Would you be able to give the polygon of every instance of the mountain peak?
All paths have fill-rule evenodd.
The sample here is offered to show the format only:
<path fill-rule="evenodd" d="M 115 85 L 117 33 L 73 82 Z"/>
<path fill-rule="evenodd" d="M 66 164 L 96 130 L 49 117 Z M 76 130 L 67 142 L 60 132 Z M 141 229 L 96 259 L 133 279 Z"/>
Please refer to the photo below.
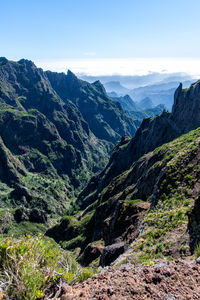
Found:
<path fill-rule="evenodd" d="M 197 81 L 190 86 L 190 88 L 186 89 L 182 89 L 182 83 L 180 83 L 179 87 L 176 89 L 174 97 L 174 104 L 172 110 L 172 114 L 171 118 L 177 122 L 183 133 L 185 133 L 200 126 L 200 120 L 199 122 L 200 115 L 199 111 L 200 103 L 200 81 Z"/>
<path fill-rule="evenodd" d="M 128 93 L 130 91 L 122 85 L 121 84 L 119 81 L 110 81 L 105 83 L 104 84 L 105 88 L 107 92 L 113 92 L 113 91 L 120 95 L 123 95 Z"/>
<path fill-rule="evenodd" d="M 18 62 L 18 64 L 25 64 L 31 66 L 31 65 L 34 66 L 36 65 L 33 63 L 33 61 L 26 59 L 22 58 L 24 59 L 20 59 Z"/>
<path fill-rule="evenodd" d="M 9 60 L 5 57 L 0 57 L 0 64 L 2 65 L 7 63 L 8 61 Z"/>
<path fill-rule="evenodd" d="M 102 85 L 101 81 L 99 80 L 95 80 L 97 81 L 93 82 L 94 85 Z"/>
<path fill-rule="evenodd" d="M 124 99 L 125 99 L 133 101 L 131 97 L 127 94 L 125 96 L 124 94 Z"/>
<path fill-rule="evenodd" d="M 143 109 L 148 109 L 153 108 L 153 104 L 152 100 L 148 97 L 146 97 L 139 102 L 139 106 Z"/>
<path fill-rule="evenodd" d="M 72 78 L 76 79 L 74 78 L 78 79 L 76 75 L 70 70 L 68 68 L 67 75 L 68 77 Z"/>
<path fill-rule="evenodd" d="M 106 94 L 106 91 L 103 85 L 100 81 L 101 80 L 98 80 L 92 83 L 92 85 L 96 87 L 94 88 L 97 88 L 101 93 Z"/>

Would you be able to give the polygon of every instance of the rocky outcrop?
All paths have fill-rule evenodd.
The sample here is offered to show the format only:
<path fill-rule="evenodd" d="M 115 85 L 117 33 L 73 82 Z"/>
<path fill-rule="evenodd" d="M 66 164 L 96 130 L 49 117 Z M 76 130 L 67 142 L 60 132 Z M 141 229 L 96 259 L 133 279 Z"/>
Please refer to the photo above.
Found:
<path fill-rule="evenodd" d="M 191 85 L 189 89 L 182 89 L 182 84 L 179 86 L 175 93 L 174 100 L 174 104 L 172 110 L 171 119 L 177 126 L 181 131 L 183 133 L 185 133 L 200 126 L 200 81 L 198 81 Z"/>
<path fill-rule="evenodd" d="M 85 248 L 82 259 L 81 260 L 83 265 L 88 265 L 97 259 L 101 256 L 105 248 L 100 242 L 93 242 L 95 243 L 91 243 Z"/>
<path fill-rule="evenodd" d="M 118 256 L 124 252 L 126 248 L 124 243 L 122 242 L 118 243 L 117 243 L 109 245 L 105 247 L 104 247 L 102 255 L 101 254 L 100 264 L 102 267 L 110 265 Z"/>
<path fill-rule="evenodd" d="M 18 223 L 25 221 L 29 221 L 35 223 L 46 223 L 49 221 L 49 217 L 46 211 L 38 209 L 39 208 L 28 209 L 22 206 L 15 210 L 14 217 L 15 221 Z"/>

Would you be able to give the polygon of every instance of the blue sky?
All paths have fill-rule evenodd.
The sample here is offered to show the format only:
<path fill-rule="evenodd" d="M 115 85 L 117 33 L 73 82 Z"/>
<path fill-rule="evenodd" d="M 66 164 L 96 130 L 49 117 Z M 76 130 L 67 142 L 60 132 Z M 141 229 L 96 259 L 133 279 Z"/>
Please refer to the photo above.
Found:
<path fill-rule="evenodd" d="M 23 57 L 34 61 L 45 68 L 59 69 L 65 63 L 72 67 L 77 64 L 83 65 L 82 69 L 76 71 L 81 71 L 87 72 L 87 63 L 92 64 L 93 68 L 109 60 L 111 63 L 105 69 L 115 65 L 120 61 L 123 65 L 123 60 L 148 59 L 149 63 L 159 59 L 165 61 L 165 64 L 161 64 L 160 69 L 167 67 L 166 59 L 177 59 L 184 61 L 195 60 L 194 68 L 200 60 L 200 41 L 199 37 L 200 21 L 199 15 L 200 9 L 200 0 L 89 0 L 0 0 L 1 6 L 0 29 L 0 42 L 1 56 L 5 56 L 10 59 L 17 60 Z"/>

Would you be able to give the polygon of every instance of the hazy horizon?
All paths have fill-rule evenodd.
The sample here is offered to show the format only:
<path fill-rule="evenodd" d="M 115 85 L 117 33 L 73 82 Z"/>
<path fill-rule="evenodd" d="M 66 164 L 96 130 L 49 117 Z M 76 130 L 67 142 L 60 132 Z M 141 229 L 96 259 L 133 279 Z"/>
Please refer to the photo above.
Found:
<path fill-rule="evenodd" d="M 37 66 L 54 71 L 65 72 L 69 69 L 76 74 L 84 74 L 97 76 L 118 74 L 123 75 L 143 75 L 153 72 L 167 73 L 182 72 L 196 76 L 200 74 L 200 42 L 198 38 L 200 22 L 199 16 L 200 2 L 196 0 L 175 0 L 162 1 L 156 0 L 143 0 L 139 1 L 133 0 L 103 0 L 99 1 L 85 0 L 75 0 L 71 1 L 59 0 L 30 1 L 22 0 L 9 0 L 1 2 L 1 14 L 0 25 L 1 39 L 0 43 L 1 49 L 1 55 L 13 60 L 24 58 L 34 61 Z"/>
<path fill-rule="evenodd" d="M 67 70 L 71 70 L 74 73 L 80 76 L 84 75 L 93 76 L 110 76 L 114 75 L 129 76 L 135 76 L 133 75 L 142 76 L 147 75 L 153 73 L 160 73 L 164 74 L 181 73 L 188 74 L 195 77 L 200 75 L 200 59 L 191 59 L 165 58 L 161 59 L 135 58 L 128 58 L 124 59 L 120 58 L 121 59 L 82 59 L 64 60 L 34 61 L 37 66 L 42 68 L 45 70 L 49 70 L 59 72 L 67 72 Z"/>

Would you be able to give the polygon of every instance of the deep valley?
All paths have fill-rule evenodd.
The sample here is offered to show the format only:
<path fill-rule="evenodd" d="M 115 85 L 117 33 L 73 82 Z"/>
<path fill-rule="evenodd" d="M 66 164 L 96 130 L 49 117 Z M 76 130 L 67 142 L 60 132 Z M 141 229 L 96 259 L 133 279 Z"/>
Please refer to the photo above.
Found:
<path fill-rule="evenodd" d="M 88 290 L 82 285 L 85 299 L 115 299 L 112 293 L 106 290 L 107 298 L 95 298 L 101 277 L 116 279 L 117 270 L 130 276 L 137 269 L 145 283 L 141 290 L 124 290 L 120 297 L 129 297 L 135 293 L 135 299 L 141 299 L 139 293 L 145 294 L 143 288 L 150 293 L 147 286 L 155 279 L 148 279 L 145 272 L 160 274 L 163 280 L 169 264 L 171 279 L 176 269 L 176 262 L 185 272 L 186 262 L 189 258 L 189 268 L 194 271 L 196 290 L 189 299 L 197 299 L 199 269 L 193 261 L 200 256 L 200 84 L 198 80 L 185 90 L 180 83 L 175 92 L 171 113 L 161 104 L 154 106 L 148 98 L 136 103 L 130 96 L 108 95 L 100 80 L 90 83 L 80 79 L 69 70 L 67 74 L 41 70 L 30 60 L 10 61 L 3 57 L 0 60 L 0 228 L 1 238 L 0 249 L 1 257 L 0 266 L 2 274 L 1 289 L 3 294 L 10 299 L 48 299 L 51 290 L 53 297 L 68 297 L 66 283 L 74 284 L 90 277 L 102 268 L 112 265 L 112 268 L 89 279 L 88 284 L 95 280 L 97 285 Z M 32 292 L 30 276 L 27 284 L 24 280 L 25 276 L 18 267 L 21 263 L 27 272 L 37 272 L 27 267 L 37 260 L 38 282 Z M 24 285 L 20 291 L 13 288 L 16 284 L 15 279 L 5 288 L 8 277 L 12 278 L 12 274 L 19 274 Z M 70 298 L 59 299 L 79 299 L 80 284 L 69 290 Z M 162 270 L 157 272 L 155 267 L 143 267 L 157 265 L 160 261 Z M 162 292 L 160 298 L 147 299 L 184 299 L 182 298 L 166 298 Z M 44 270 L 45 278 L 40 274 L 40 270 Z M 37 257 L 37 249 L 43 253 Z M 65 267 L 66 257 L 70 264 Z M 156 289 L 151 292 L 155 298 Z M 171 291 L 167 287 L 165 294 Z M 170 283 L 166 278 L 165 285 Z M 25 256 L 30 252 L 31 257 Z M 126 284 L 122 279 L 122 286 Z"/>

